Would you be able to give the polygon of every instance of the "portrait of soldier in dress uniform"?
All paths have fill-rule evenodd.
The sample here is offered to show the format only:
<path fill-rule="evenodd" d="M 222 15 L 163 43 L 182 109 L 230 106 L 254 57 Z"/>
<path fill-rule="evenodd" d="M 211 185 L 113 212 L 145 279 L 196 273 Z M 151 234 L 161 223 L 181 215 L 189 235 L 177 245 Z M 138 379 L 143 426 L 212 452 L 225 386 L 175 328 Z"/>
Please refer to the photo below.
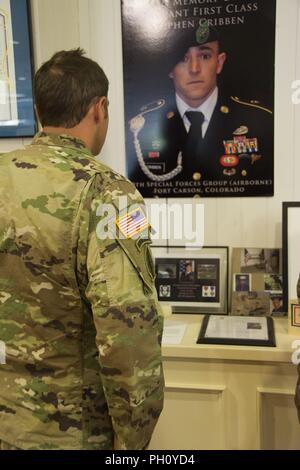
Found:
<path fill-rule="evenodd" d="M 129 165 L 128 177 L 134 182 L 149 181 L 160 186 L 176 188 L 179 182 L 186 182 L 187 189 L 193 187 L 193 192 L 187 190 L 180 193 L 172 190 L 166 193 L 166 197 L 188 197 L 198 194 L 202 196 L 246 196 L 273 195 L 273 146 L 274 122 L 272 110 L 252 97 L 248 100 L 240 97 L 226 94 L 218 84 L 227 60 L 227 52 L 223 44 L 224 32 L 206 22 L 195 28 L 178 30 L 170 42 L 166 39 L 164 63 L 160 71 L 164 70 L 169 81 L 171 93 L 145 105 L 129 120 L 127 138 L 131 142 L 130 159 L 135 158 L 135 166 Z M 218 187 L 227 186 L 244 188 L 237 194 L 209 190 L 211 183 L 216 182 Z M 140 189 L 145 196 L 150 196 L 151 192 L 142 185 Z"/>
<path fill-rule="evenodd" d="M 187 261 L 186 263 L 182 262 L 180 265 L 180 281 L 184 282 L 193 281 L 195 280 L 195 276 L 194 263 L 193 261 Z"/>

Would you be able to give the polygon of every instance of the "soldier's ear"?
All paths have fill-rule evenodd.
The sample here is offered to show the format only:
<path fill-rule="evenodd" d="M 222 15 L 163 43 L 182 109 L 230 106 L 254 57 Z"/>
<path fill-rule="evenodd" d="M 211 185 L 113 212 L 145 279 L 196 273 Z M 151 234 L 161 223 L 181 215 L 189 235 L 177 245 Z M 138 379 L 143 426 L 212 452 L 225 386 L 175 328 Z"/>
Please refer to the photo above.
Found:
<path fill-rule="evenodd" d="M 225 62 L 227 57 L 225 52 L 221 52 L 223 53 L 218 54 L 217 69 L 217 74 L 220 74 L 222 72 L 223 68 Z"/>
<path fill-rule="evenodd" d="M 168 76 L 169 76 L 169 78 L 173 79 L 174 77 L 173 71 L 171 71 Z"/>
<path fill-rule="evenodd" d="M 97 123 L 101 120 L 106 120 L 108 117 L 108 100 L 107 98 L 103 96 L 94 104 L 93 109 L 94 118 L 96 123 Z"/>
<path fill-rule="evenodd" d="M 105 119 L 109 118 L 108 117 L 108 110 L 109 102 L 107 97 L 104 96 L 100 98 L 99 104 L 100 108 L 102 117 Z"/>

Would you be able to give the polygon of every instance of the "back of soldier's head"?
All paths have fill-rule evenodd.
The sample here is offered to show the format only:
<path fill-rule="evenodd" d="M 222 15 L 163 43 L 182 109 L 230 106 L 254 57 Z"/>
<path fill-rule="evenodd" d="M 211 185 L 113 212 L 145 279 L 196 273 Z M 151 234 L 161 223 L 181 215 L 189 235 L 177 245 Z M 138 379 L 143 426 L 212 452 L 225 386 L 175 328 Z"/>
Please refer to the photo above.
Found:
<path fill-rule="evenodd" d="M 35 76 L 34 85 L 35 102 L 39 118 L 42 126 L 60 127 L 71 128 L 79 124 L 86 115 L 91 105 L 98 99 L 103 96 L 107 96 L 109 83 L 107 78 L 104 72 L 98 64 L 92 60 L 84 56 L 84 51 L 80 49 L 57 52 L 49 61 L 45 62 L 37 72 Z"/>

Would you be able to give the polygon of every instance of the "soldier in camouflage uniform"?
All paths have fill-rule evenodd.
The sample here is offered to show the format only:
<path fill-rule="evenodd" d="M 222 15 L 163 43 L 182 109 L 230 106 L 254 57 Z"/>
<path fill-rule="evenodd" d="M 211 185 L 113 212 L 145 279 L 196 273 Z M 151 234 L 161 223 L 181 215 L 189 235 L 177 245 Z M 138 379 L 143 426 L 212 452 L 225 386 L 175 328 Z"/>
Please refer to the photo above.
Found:
<path fill-rule="evenodd" d="M 161 353 L 162 320 L 154 286 L 154 271 L 150 248 L 149 225 L 145 223 L 144 204 L 140 195 L 130 182 L 95 159 L 104 142 L 108 124 L 107 101 L 108 81 L 99 65 L 84 56 L 81 50 L 59 52 L 39 70 L 35 78 L 35 92 L 36 106 L 43 129 L 27 148 L 0 155 L 0 339 L 6 344 L 6 365 L 0 365 L 0 449 L 113 449 L 115 439 L 120 449 L 139 450 L 147 447 L 163 406 L 163 379 Z M 100 228 L 105 219 L 101 207 L 115 207 L 117 218 L 109 218 L 108 233 L 113 236 L 103 237 Z M 134 223 L 127 212 L 138 214 L 140 222 Z"/>

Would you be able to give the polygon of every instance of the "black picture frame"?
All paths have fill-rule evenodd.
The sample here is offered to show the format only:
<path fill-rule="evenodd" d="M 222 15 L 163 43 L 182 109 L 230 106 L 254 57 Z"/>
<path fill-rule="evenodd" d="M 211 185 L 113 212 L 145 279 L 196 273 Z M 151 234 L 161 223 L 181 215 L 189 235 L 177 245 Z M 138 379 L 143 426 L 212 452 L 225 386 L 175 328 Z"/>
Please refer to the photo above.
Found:
<path fill-rule="evenodd" d="M 197 248 L 188 248 L 184 246 L 152 246 L 152 252 L 155 266 L 156 276 L 155 282 L 159 301 L 167 303 L 172 307 L 172 313 L 177 314 L 204 314 L 227 315 L 229 306 L 228 299 L 229 273 L 229 248 L 226 246 L 205 246 Z M 202 264 L 199 260 L 205 260 L 204 265 L 210 264 L 210 260 L 216 260 L 219 256 L 219 261 L 217 273 L 217 282 L 209 281 L 202 282 L 198 281 L 198 274 L 196 281 L 179 287 L 182 287 L 197 290 L 207 287 L 203 284 L 212 285 L 216 285 L 216 297 L 214 302 L 214 297 L 205 297 L 205 301 L 190 297 L 189 299 L 177 297 L 178 287 L 181 283 L 178 272 L 177 273 L 176 282 L 174 279 L 175 289 L 171 286 L 172 292 L 171 297 L 161 298 L 159 290 L 161 285 L 166 284 L 173 284 L 168 280 L 160 279 L 157 262 L 166 262 L 169 258 L 172 263 L 191 260 L 195 262 L 198 270 L 197 264 Z M 174 299 L 173 292 L 176 291 Z M 176 270 L 180 270 L 177 265 Z M 203 290 L 201 296 L 203 298 Z"/>
<path fill-rule="evenodd" d="M 4 79 L 2 85 L 2 105 L 0 102 L 0 138 L 11 138 L 32 137 L 36 132 L 37 128 L 37 124 L 35 116 L 33 98 L 33 69 L 31 18 L 30 4 L 29 0 L 5 0 L 4 8 L 0 14 L 0 34 L 3 45 L 2 72 Z"/>
<path fill-rule="evenodd" d="M 206 315 L 203 319 L 199 335 L 197 340 L 197 344 L 216 344 L 239 345 L 253 346 L 270 347 L 276 347 L 276 342 L 275 335 L 273 318 L 269 317 L 235 317 L 237 316 L 218 317 L 219 322 L 220 321 L 224 320 L 232 322 L 231 331 L 234 331 L 234 323 L 243 322 L 247 325 L 251 324 L 256 325 L 263 325 L 260 329 L 265 328 L 265 332 L 267 336 L 267 339 L 247 338 L 239 337 L 241 338 L 231 337 L 226 337 L 221 334 L 218 336 L 207 336 L 207 332 L 210 324 L 217 316 Z"/>
<path fill-rule="evenodd" d="M 291 253 L 292 247 L 290 241 L 291 234 L 289 232 L 289 210 L 297 208 L 299 212 L 299 227 L 300 225 L 300 202 L 283 202 L 282 211 L 283 211 L 282 216 L 282 229 L 283 251 L 283 303 L 284 311 L 287 312 L 289 311 L 290 290 L 291 282 L 295 287 L 298 279 L 291 279 L 289 257 L 293 255 Z M 300 245 L 300 239 L 299 242 Z"/>

